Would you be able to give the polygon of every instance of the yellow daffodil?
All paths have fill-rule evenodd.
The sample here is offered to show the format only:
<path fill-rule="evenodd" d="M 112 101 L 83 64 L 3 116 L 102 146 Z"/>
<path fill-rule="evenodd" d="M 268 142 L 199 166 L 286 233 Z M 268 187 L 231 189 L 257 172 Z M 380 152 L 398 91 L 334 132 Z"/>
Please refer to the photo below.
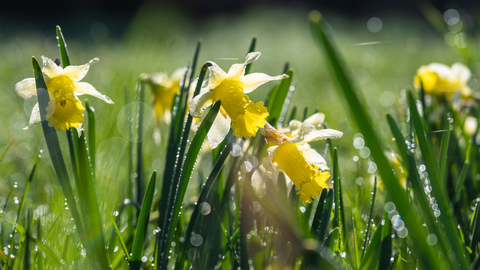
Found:
<path fill-rule="evenodd" d="M 294 135 L 285 135 L 272 127 L 267 123 L 262 133 L 269 142 L 270 147 L 267 150 L 268 155 L 256 171 L 252 174 L 252 184 L 256 190 L 261 190 L 264 177 L 273 178 L 273 172 L 278 172 L 283 171 L 287 177 L 294 183 L 297 188 L 301 203 L 310 203 L 314 198 L 318 196 L 323 188 L 327 188 L 326 180 L 330 177 L 327 164 L 324 158 L 309 146 L 307 143 L 311 141 L 321 140 L 330 138 L 334 139 L 342 137 L 343 133 L 332 129 L 318 129 L 311 123 L 304 121 L 298 128 L 294 127 Z M 321 117 L 321 115 L 317 115 L 314 117 Z"/>
<path fill-rule="evenodd" d="M 460 63 L 456 63 L 449 67 L 443 64 L 437 63 L 432 63 L 427 66 L 423 66 L 418 70 L 414 80 L 415 87 L 418 88 L 422 85 L 426 94 L 432 94 L 442 96 L 442 95 L 449 99 L 456 93 L 459 92 L 462 98 L 468 98 L 472 96 L 472 91 L 467 84 L 471 76 L 471 72 L 467 67 Z"/>
<path fill-rule="evenodd" d="M 49 126 L 53 127 L 57 130 L 66 130 L 72 127 L 79 128 L 84 120 L 84 108 L 77 96 L 85 94 L 91 95 L 100 99 L 108 103 L 113 104 L 112 100 L 99 92 L 89 83 L 79 82 L 88 72 L 90 65 L 98 61 L 97 57 L 85 65 L 77 66 L 69 66 L 64 69 L 47 57 L 42 56 L 43 63 L 42 67 L 42 71 L 49 95 L 50 100 L 46 109 L 47 113 L 47 119 Z M 20 96 L 27 99 L 37 94 L 36 86 L 34 78 L 28 78 L 18 82 L 15 86 L 15 92 Z M 41 122 L 38 103 L 33 108 L 28 126 L 23 129 L 27 129 Z"/>
<path fill-rule="evenodd" d="M 146 74 L 142 75 L 142 79 L 146 81 L 149 85 L 152 91 L 153 106 L 155 117 L 156 122 L 159 123 L 163 119 L 165 122 L 170 123 L 171 117 L 171 109 L 173 101 L 175 94 L 179 92 L 180 88 L 180 83 L 185 73 L 185 68 L 180 68 L 173 73 L 171 77 L 169 77 L 164 73 L 158 73 L 150 75 Z"/>
<path fill-rule="evenodd" d="M 207 137 L 211 147 L 214 148 L 222 141 L 228 132 L 231 125 L 236 137 L 240 138 L 244 137 L 247 138 L 255 135 L 259 128 L 264 126 L 268 115 L 267 108 L 263 106 L 263 102 L 253 103 L 246 94 L 251 92 L 261 85 L 267 82 L 287 78 L 287 75 L 271 76 L 261 73 L 244 74 L 246 66 L 259 58 L 260 52 L 254 52 L 247 55 L 244 63 L 232 65 L 227 74 L 216 64 L 212 62 L 207 62 L 209 69 L 209 77 L 200 94 L 193 98 L 190 104 L 190 114 L 194 117 L 200 118 L 205 108 L 216 101 L 221 101 L 221 109 L 209 132 Z"/>

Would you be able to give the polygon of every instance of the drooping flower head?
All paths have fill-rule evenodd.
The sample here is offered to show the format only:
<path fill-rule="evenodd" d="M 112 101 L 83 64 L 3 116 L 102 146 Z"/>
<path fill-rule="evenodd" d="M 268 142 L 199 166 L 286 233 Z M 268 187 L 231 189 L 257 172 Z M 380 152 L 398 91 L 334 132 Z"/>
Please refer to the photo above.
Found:
<path fill-rule="evenodd" d="M 239 138 L 255 136 L 259 128 L 264 126 L 268 115 L 267 108 L 263 106 L 263 102 L 253 103 L 246 94 L 251 92 L 264 83 L 275 80 L 280 80 L 288 77 L 287 75 L 271 76 L 261 73 L 244 74 L 246 66 L 259 58 L 261 52 L 254 52 L 247 55 L 244 63 L 232 65 L 227 74 L 216 64 L 212 62 L 207 62 L 209 69 L 209 77 L 202 89 L 200 94 L 193 98 L 190 104 L 190 114 L 194 117 L 201 117 L 205 108 L 216 101 L 221 101 L 221 108 L 219 113 L 207 136 L 211 147 L 214 148 L 222 141 L 228 132 L 231 125 L 235 136 Z"/>
<path fill-rule="evenodd" d="M 252 185 L 257 188 L 262 185 L 264 177 L 268 177 L 272 178 L 272 172 L 278 172 L 282 171 L 286 174 L 287 178 L 291 180 L 297 188 L 301 203 L 311 203 L 313 199 L 317 197 L 323 189 L 328 187 L 326 182 L 330 176 L 327 164 L 324 158 L 309 146 L 307 142 L 331 138 L 333 139 L 340 138 L 344 133 L 331 129 L 318 129 L 311 123 L 304 121 L 297 129 L 296 122 L 293 123 L 293 128 L 288 136 L 277 130 L 272 127 L 267 123 L 262 133 L 268 141 L 270 146 L 267 150 L 268 155 L 263 161 L 261 166 L 256 170 L 252 176 Z M 323 117 L 319 114 L 309 120 L 314 120 Z"/>
<path fill-rule="evenodd" d="M 142 74 L 142 80 L 145 80 L 149 85 L 152 91 L 153 109 L 154 109 L 155 117 L 156 122 L 159 123 L 162 119 L 166 122 L 169 123 L 171 119 L 171 113 L 170 113 L 174 98 L 175 94 L 179 92 L 180 88 L 180 83 L 185 72 L 185 68 L 180 68 L 173 73 L 171 77 L 169 77 L 164 73 L 158 73 L 150 75 L 146 74 Z"/>
<path fill-rule="evenodd" d="M 88 72 L 90 65 L 98 61 L 98 58 L 93 59 L 84 65 L 78 66 L 69 66 L 64 69 L 47 57 L 42 56 L 43 63 L 42 68 L 42 73 L 46 84 L 50 99 L 47 108 L 47 119 L 49 126 L 53 127 L 57 130 L 66 130 L 72 127 L 79 128 L 84 120 L 84 108 L 77 96 L 85 94 L 91 95 L 100 99 L 108 103 L 113 104 L 112 100 L 99 92 L 89 83 L 79 82 Z M 28 78 L 18 82 L 15 86 L 15 93 L 24 98 L 27 99 L 37 94 L 36 86 L 34 78 Z M 33 108 L 28 126 L 23 129 L 27 129 L 41 122 L 38 102 Z"/>
<path fill-rule="evenodd" d="M 471 76 L 471 72 L 467 67 L 460 63 L 456 63 L 449 67 L 443 64 L 437 63 L 432 63 L 417 70 L 417 74 L 414 79 L 415 88 L 419 88 L 421 84 L 426 94 L 432 94 L 440 96 L 444 96 L 449 100 L 455 93 L 459 92 L 462 98 L 468 98 L 472 96 L 472 91 L 467 84 Z"/>

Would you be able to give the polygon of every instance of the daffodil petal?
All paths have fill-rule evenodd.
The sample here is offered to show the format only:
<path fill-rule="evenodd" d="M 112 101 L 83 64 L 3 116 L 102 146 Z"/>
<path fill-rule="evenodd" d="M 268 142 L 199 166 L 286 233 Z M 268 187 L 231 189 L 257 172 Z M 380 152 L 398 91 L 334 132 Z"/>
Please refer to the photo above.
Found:
<path fill-rule="evenodd" d="M 93 59 L 91 60 L 86 64 L 77 66 L 70 65 L 72 66 L 68 66 L 63 70 L 63 74 L 68 75 L 71 79 L 75 81 L 79 81 L 84 78 L 88 71 L 91 65 L 99 61 L 98 57 Z"/>
<path fill-rule="evenodd" d="M 271 181 L 273 181 L 274 177 L 274 173 L 265 169 L 264 165 L 260 165 L 253 173 L 251 179 L 251 184 L 256 194 L 261 198 L 266 194 L 266 182 L 270 180 Z"/>
<path fill-rule="evenodd" d="M 253 52 L 246 55 L 244 63 L 232 65 L 228 72 L 227 77 L 236 79 L 240 79 L 244 74 L 246 65 L 252 63 L 258 59 L 261 54 L 260 52 Z"/>
<path fill-rule="evenodd" d="M 26 130 L 32 127 L 41 122 L 41 119 L 39 109 L 39 105 L 40 104 L 36 103 L 33 108 L 31 114 L 28 126 L 23 129 Z"/>
<path fill-rule="evenodd" d="M 453 74 L 455 74 L 456 77 L 458 81 L 462 84 L 466 85 L 467 83 L 470 79 L 471 75 L 471 71 L 464 65 L 460 63 L 456 63 L 452 65 L 451 70 Z"/>
<path fill-rule="evenodd" d="M 206 62 L 210 65 L 209 70 L 209 76 L 205 84 L 205 87 L 212 89 L 216 88 L 225 79 L 227 75 L 218 65 L 213 62 Z"/>
<path fill-rule="evenodd" d="M 37 95 L 35 79 L 33 78 L 28 78 L 18 82 L 15 86 L 15 93 L 21 97 L 25 99 L 27 99 L 35 95 Z"/>
<path fill-rule="evenodd" d="M 268 115 L 267 108 L 263 106 L 263 102 L 254 103 L 249 100 L 244 109 L 244 112 L 238 114 L 234 117 L 232 117 L 232 128 L 236 137 L 239 138 L 245 137 L 246 138 L 251 137 L 256 135 L 258 128 L 262 127 L 266 124 L 266 120 L 265 120 Z"/>
<path fill-rule="evenodd" d="M 316 127 L 318 130 L 323 125 L 325 118 L 325 114 L 321 113 L 316 113 L 307 118 L 304 122 L 309 123 Z"/>
<path fill-rule="evenodd" d="M 307 143 L 311 141 L 321 140 L 326 139 L 336 139 L 342 137 L 343 133 L 339 131 L 331 129 L 328 129 L 318 130 L 312 125 L 308 123 L 303 123 L 302 126 L 298 132 L 294 137 L 290 139 L 290 143 L 301 144 Z"/>
<path fill-rule="evenodd" d="M 454 79 L 452 75 L 451 68 L 446 65 L 439 63 L 432 63 L 427 66 L 428 67 L 428 71 L 436 73 L 439 78 L 442 78 L 448 80 L 452 80 Z"/>
<path fill-rule="evenodd" d="M 277 153 L 278 149 L 278 145 L 274 146 L 272 146 L 267 149 L 267 157 L 266 157 L 262 160 L 262 164 L 266 169 L 270 171 L 274 171 L 276 170 L 274 165 L 273 164 L 273 159 L 274 157 Z"/>
<path fill-rule="evenodd" d="M 206 107 L 210 105 L 214 102 L 213 97 L 213 92 L 211 91 L 207 91 L 198 95 L 193 98 L 189 105 L 189 112 L 193 117 L 197 117 L 198 118 L 202 117 L 202 114 Z"/>
<path fill-rule="evenodd" d="M 54 61 L 44 56 L 42 56 L 43 63 L 42 68 L 42 72 L 46 81 L 47 81 L 56 76 L 63 74 L 63 69 L 57 65 Z"/>
<path fill-rule="evenodd" d="M 222 142 L 228 133 L 230 129 L 231 119 L 227 116 L 225 117 L 222 113 L 218 113 L 207 135 L 207 138 L 211 148 L 214 149 Z"/>
<path fill-rule="evenodd" d="M 297 146 L 298 148 L 302 153 L 305 158 L 306 161 L 311 164 L 316 166 L 322 170 L 329 170 L 329 168 L 327 165 L 327 163 L 324 158 L 307 144 L 302 144 L 304 145 L 299 145 Z"/>
<path fill-rule="evenodd" d="M 240 79 L 243 83 L 243 89 L 244 93 L 249 93 L 265 83 L 269 82 L 270 81 L 281 80 L 289 77 L 285 74 L 276 76 L 270 76 L 266 74 L 262 73 L 253 73 L 247 75 Z"/>
<path fill-rule="evenodd" d="M 78 95 L 76 96 L 85 94 L 93 96 L 102 100 L 106 102 L 106 103 L 113 104 L 114 102 L 107 96 L 102 94 L 95 89 L 91 84 L 84 82 L 79 82 L 78 81 L 77 86 L 75 89 L 75 94 Z"/>

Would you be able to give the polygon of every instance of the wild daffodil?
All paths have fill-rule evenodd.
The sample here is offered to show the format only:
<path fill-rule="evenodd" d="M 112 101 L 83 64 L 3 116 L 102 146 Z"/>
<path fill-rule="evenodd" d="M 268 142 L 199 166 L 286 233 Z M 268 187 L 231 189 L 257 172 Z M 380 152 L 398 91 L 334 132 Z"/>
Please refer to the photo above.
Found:
<path fill-rule="evenodd" d="M 53 127 L 57 130 L 66 130 L 72 127 L 79 128 L 84 120 L 84 108 L 77 96 L 85 94 L 91 95 L 100 99 L 110 104 L 114 104 L 112 100 L 99 92 L 89 83 L 79 82 L 88 72 L 90 65 L 98 61 L 98 58 L 93 59 L 84 65 L 78 66 L 69 66 L 64 69 L 47 57 L 42 56 L 43 63 L 42 67 L 42 71 L 49 95 L 50 100 L 46 109 L 47 113 L 47 119 L 49 126 Z M 27 99 L 37 94 L 36 86 L 34 78 L 28 78 L 18 82 L 15 86 L 15 93 L 24 98 Z M 38 102 L 33 108 L 28 126 L 23 129 L 27 129 L 41 122 Z"/>
<path fill-rule="evenodd" d="M 320 194 L 321 190 L 328 187 L 326 182 L 330 176 L 327 164 L 324 158 L 309 146 L 307 142 L 326 139 L 336 139 L 341 137 L 343 133 L 339 131 L 331 129 L 318 129 L 311 123 L 305 121 L 297 128 L 295 127 L 294 135 L 286 135 L 272 127 L 267 123 L 262 133 L 268 141 L 270 146 L 267 150 L 268 156 L 263 160 L 262 165 L 252 174 L 252 184 L 257 191 L 263 188 L 265 177 L 274 178 L 274 173 L 283 171 L 287 177 L 292 181 L 297 188 L 301 203 L 309 203 Z M 321 116 L 317 114 L 315 117 Z"/>
<path fill-rule="evenodd" d="M 467 84 L 471 76 L 471 72 L 467 67 L 460 63 L 456 63 L 449 67 L 443 64 L 437 63 L 432 63 L 417 70 L 417 74 L 414 79 L 415 88 L 418 88 L 422 85 L 426 94 L 431 94 L 440 96 L 444 96 L 449 100 L 457 91 L 461 96 L 463 98 L 468 98 L 472 96 L 472 90 Z"/>
<path fill-rule="evenodd" d="M 239 138 L 255 136 L 259 128 L 264 126 L 268 115 L 267 108 L 263 106 L 263 102 L 253 103 L 246 94 L 251 92 L 261 85 L 269 81 L 280 80 L 288 77 L 287 75 L 271 76 L 261 73 L 244 74 L 246 66 L 259 58 L 261 52 L 254 52 L 247 55 L 244 63 L 232 65 L 227 74 L 216 64 L 212 62 L 207 62 L 209 69 L 209 77 L 204 85 L 200 94 L 194 97 L 190 104 L 189 112 L 194 117 L 200 118 L 206 107 L 217 101 L 221 101 L 221 106 L 220 111 L 210 130 L 207 137 L 211 147 L 216 148 L 221 141 L 225 138 L 231 125 L 235 136 Z"/>
<path fill-rule="evenodd" d="M 175 94 L 179 92 L 180 88 L 180 83 L 185 72 L 185 68 L 180 68 L 173 73 L 171 77 L 164 73 L 158 73 L 150 75 L 146 74 L 142 74 L 142 79 L 146 81 L 149 85 L 152 91 L 153 108 L 156 122 L 159 123 L 162 119 L 169 124 L 171 120 L 171 109 L 173 101 Z"/>

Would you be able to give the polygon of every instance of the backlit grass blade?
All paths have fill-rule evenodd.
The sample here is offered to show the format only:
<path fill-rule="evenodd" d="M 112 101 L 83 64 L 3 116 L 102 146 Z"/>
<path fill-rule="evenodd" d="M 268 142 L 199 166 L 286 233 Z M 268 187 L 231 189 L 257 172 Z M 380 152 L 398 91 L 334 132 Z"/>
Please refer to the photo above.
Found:
<path fill-rule="evenodd" d="M 142 203 L 143 189 L 143 169 L 144 171 L 143 164 L 143 118 L 144 110 L 145 88 L 145 82 L 141 81 L 138 85 L 139 89 L 138 107 L 137 138 L 137 154 L 136 187 L 137 194 L 136 198 L 138 203 Z"/>
<path fill-rule="evenodd" d="M 169 205 L 165 208 L 160 208 L 161 214 L 159 219 L 161 232 L 158 235 L 157 242 L 159 243 L 159 247 L 157 251 L 157 255 L 159 252 L 159 258 L 157 266 L 157 269 L 166 269 L 168 262 L 168 251 L 170 248 L 174 232 L 172 229 L 176 224 L 180 207 L 183 202 L 186 189 L 201 147 L 220 108 L 220 102 L 216 102 L 214 106 L 210 110 L 200 125 L 200 126 L 194 136 L 186 157 L 178 185 L 172 194 L 173 198 L 172 204 Z M 187 122 L 191 124 L 191 116 L 189 115 Z"/>
<path fill-rule="evenodd" d="M 192 234 L 194 226 L 199 215 L 203 211 L 207 210 L 212 204 L 208 204 L 207 199 L 212 191 L 217 187 L 218 189 L 218 184 L 217 180 L 224 164 L 229 155 L 232 148 L 232 143 L 227 143 L 226 147 L 222 150 L 220 155 L 217 159 L 204 185 L 196 203 L 192 213 L 190 219 L 185 235 L 185 240 L 181 247 L 178 254 L 175 269 L 183 269 L 183 266 L 187 248 L 190 244 L 190 238 Z M 230 130 L 230 134 L 226 137 L 229 142 L 233 134 Z M 207 209 L 202 209 L 202 207 L 206 207 Z"/>
<path fill-rule="evenodd" d="M 338 249 L 338 241 L 339 233 L 340 229 L 337 227 L 335 228 L 334 228 L 325 241 L 325 243 L 324 245 L 329 249 L 332 254 L 336 252 Z"/>
<path fill-rule="evenodd" d="M 471 237 L 470 248 L 471 250 L 475 250 L 477 246 L 477 245 L 480 241 L 480 217 L 479 219 L 480 213 L 480 208 L 478 202 L 476 206 L 475 205 L 475 210 L 472 216 L 472 218 L 470 226 L 470 231 Z"/>
<path fill-rule="evenodd" d="M 255 37 L 253 37 L 249 48 L 248 53 L 254 52 L 256 44 L 257 38 Z M 247 65 L 245 69 L 245 73 L 244 74 L 246 75 L 250 73 L 250 71 L 252 63 L 251 63 Z"/>
<path fill-rule="evenodd" d="M 278 88 L 271 91 L 275 91 L 275 93 L 271 100 L 269 96 L 268 105 L 268 111 L 269 115 L 266 120 L 273 126 L 275 127 L 280 118 L 284 104 L 291 86 L 293 76 L 293 72 L 294 71 L 290 70 L 285 73 L 290 77 L 282 80 L 278 85 Z"/>
<path fill-rule="evenodd" d="M 445 118 L 444 131 L 442 135 L 441 146 L 441 148 L 439 160 L 439 168 L 440 180 L 442 183 L 442 187 L 444 191 L 446 191 L 447 185 L 447 155 L 450 137 L 450 123 L 449 119 L 451 119 L 450 114 L 448 114 L 446 120 Z"/>
<path fill-rule="evenodd" d="M 472 145 L 473 144 L 469 143 L 467 149 L 466 157 L 465 162 L 461 171 L 459 178 L 455 187 L 453 202 L 454 204 L 458 202 L 460 199 L 460 195 L 462 188 L 463 190 L 465 180 L 466 178 L 467 172 L 470 166 L 470 154 L 472 149 Z"/>
<path fill-rule="evenodd" d="M 441 269 L 433 249 L 425 243 L 426 233 L 422 230 L 421 226 L 409 201 L 407 195 L 402 188 L 394 174 L 392 169 L 383 151 L 384 148 L 381 140 L 375 131 L 371 116 L 367 112 L 364 100 L 360 96 L 360 92 L 354 83 L 345 65 L 339 52 L 333 43 L 333 35 L 326 21 L 319 12 L 315 11 L 310 13 L 310 19 L 313 30 L 324 50 L 325 54 L 332 76 L 335 80 L 339 92 L 345 102 L 344 106 L 348 111 L 347 115 L 357 129 L 363 134 L 366 145 L 370 148 L 372 157 L 377 165 L 378 171 L 387 189 L 391 191 L 391 195 L 394 202 L 406 225 L 419 252 L 419 256 L 423 257 L 426 264 L 424 267 L 432 269 Z"/>
<path fill-rule="evenodd" d="M 146 236 L 149 218 L 152 206 L 156 183 L 156 172 L 154 171 L 149 182 L 143 201 L 142 206 L 139 217 L 136 231 L 132 249 L 131 266 L 132 269 L 140 269 L 142 261 L 141 260 L 143 253 L 144 247 L 146 240 Z"/>
<path fill-rule="evenodd" d="M 95 119 L 94 108 L 90 106 L 88 100 L 85 100 L 85 107 L 87 112 L 88 118 L 88 125 L 87 129 L 88 135 L 88 150 L 91 161 L 92 172 L 95 174 L 96 154 L 96 134 Z"/>
<path fill-rule="evenodd" d="M 378 269 L 389 269 L 391 265 L 391 261 L 390 260 L 392 256 L 392 223 L 388 221 L 385 221 L 385 224 L 382 229 L 382 241 L 380 250 L 379 267 Z M 388 213 L 384 211 L 384 220 L 388 220 Z M 387 194 L 387 198 L 389 197 Z"/>
<path fill-rule="evenodd" d="M 121 232 L 120 232 L 112 214 L 112 213 L 109 212 L 109 215 L 111 219 L 112 224 L 113 224 L 116 235 L 118 239 L 126 257 L 128 261 L 131 261 L 130 254 L 121 235 Z"/>
<path fill-rule="evenodd" d="M 380 256 L 382 240 L 381 238 L 382 234 L 383 225 L 380 224 L 375 232 L 368 246 L 359 268 L 360 270 L 367 269 L 373 269 L 371 268 L 375 266 L 373 265 L 378 265 L 378 263 Z"/>
<path fill-rule="evenodd" d="M 334 218 L 332 224 L 333 227 L 337 227 L 341 228 L 341 238 L 342 243 L 348 246 L 348 241 L 346 241 L 347 235 L 347 228 L 345 220 L 342 191 L 340 171 L 339 166 L 337 149 L 335 147 L 333 150 L 333 170 L 334 192 L 335 203 L 334 214 Z"/>
<path fill-rule="evenodd" d="M 446 195 L 443 189 L 443 185 L 438 175 L 437 166 L 436 161 L 430 148 L 430 143 L 427 139 L 423 126 L 423 122 L 417 110 L 416 103 L 410 90 L 408 93 L 408 103 L 410 111 L 411 119 L 414 125 L 420 149 L 424 160 L 432 183 L 431 186 L 437 202 L 439 210 L 441 211 L 439 218 L 448 233 L 443 234 L 442 236 L 438 235 L 436 237 L 446 237 L 455 255 L 456 262 L 451 262 L 452 265 L 459 265 L 461 269 L 466 269 L 470 264 L 465 256 L 461 242 L 457 234 L 452 232 L 457 232 L 457 224 L 456 219 L 451 208 L 451 204 L 447 200 Z"/>
<path fill-rule="evenodd" d="M 366 230 L 365 234 L 364 245 L 363 244 L 361 259 L 363 259 L 365 252 L 367 248 L 367 244 L 369 240 L 371 229 L 372 224 L 374 216 L 373 217 L 374 212 L 374 208 L 376 195 L 377 187 L 377 177 L 375 177 L 374 186 L 374 188 L 372 194 L 372 199 L 370 205 L 370 210 L 368 218 Z"/>
<path fill-rule="evenodd" d="M 62 32 L 60 26 L 57 25 L 56 28 L 56 33 L 58 41 L 61 56 L 62 64 L 63 68 L 64 68 L 70 65 L 69 54 L 68 52 L 66 43 Z"/>
<path fill-rule="evenodd" d="M 69 269 L 62 264 L 60 260 L 51 249 L 44 245 L 42 241 L 38 241 L 38 240 L 30 236 L 27 237 L 30 237 L 31 242 L 35 244 L 38 248 L 40 250 L 53 262 L 56 266 L 57 267 L 61 269 Z"/>
<path fill-rule="evenodd" d="M 1 162 L 8 151 L 13 144 L 14 142 L 13 140 L 11 144 L 10 142 L 10 144 L 6 149 L 2 155 L 0 157 L 0 162 Z"/>
<path fill-rule="evenodd" d="M 326 197 L 326 201 L 321 217 L 321 222 L 317 232 L 319 241 L 323 243 L 325 240 L 326 235 L 331 216 L 334 198 L 334 193 L 333 189 L 330 189 Z"/>
<path fill-rule="evenodd" d="M 68 205 L 72 215 L 78 232 L 81 238 L 83 237 L 84 233 L 83 225 L 77 208 L 69 178 L 56 132 L 54 128 L 49 126 L 46 117 L 47 113 L 46 108 L 50 99 L 43 76 L 41 69 L 35 57 L 32 57 L 32 62 L 35 78 L 39 108 L 42 124 L 43 131 L 51 159 L 58 179 L 64 195 L 66 197 Z"/>
<path fill-rule="evenodd" d="M 312 222 L 311 229 L 311 233 L 318 236 L 318 232 L 322 221 L 322 213 L 325 206 L 325 201 L 327 197 L 328 191 L 327 189 L 323 189 L 319 198 L 319 199 L 314 217 Z"/>

